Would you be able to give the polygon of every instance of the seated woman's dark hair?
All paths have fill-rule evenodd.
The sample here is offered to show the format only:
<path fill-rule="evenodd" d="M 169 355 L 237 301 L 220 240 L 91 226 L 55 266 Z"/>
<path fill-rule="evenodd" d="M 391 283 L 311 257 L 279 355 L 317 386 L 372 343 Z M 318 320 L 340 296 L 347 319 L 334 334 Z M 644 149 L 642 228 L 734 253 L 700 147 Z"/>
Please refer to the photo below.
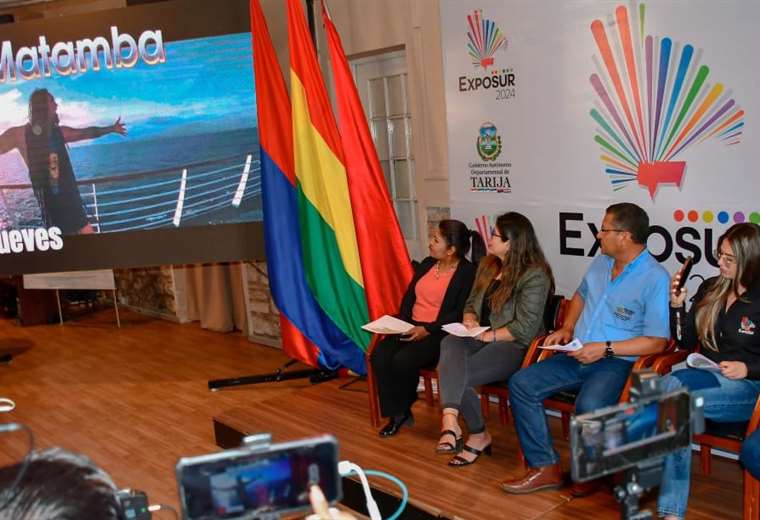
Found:
<path fill-rule="evenodd" d="M 528 218 L 518 212 L 507 212 L 497 218 L 495 226 L 504 241 L 510 241 L 510 248 L 504 266 L 499 258 L 493 255 L 486 256 L 481 263 L 474 290 L 482 290 L 495 278 L 499 271 L 502 271 L 501 283 L 491 297 L 490 305 L 493 310 L 498 310 L 511 297 L 513 289 L 521 276 L 530 268 L 540 268 L 546 273 L 550 280 L 550 295 L 554 292 L 554 280 L 552 270 L 546 259 L 538 240 L 532 224 Z"/>
<path fill-rule="evenodd" d="M 481 236 L 477 231 L 469 230 L 465 224 L 459 220 L 449 219 L 444 219 L 439 222 L 438 227 L 441 234 L 448 246 L 456 248 L 456 256 L 460 259 L 465 258 L 472 247 L 472 259 L 473 263 L 477 263 L 485 255 L 485 245 Z"/>
<path fill-rule="evenodd" d="M 116 497 L 117 489 L 110 477 L 102 470 L 97 467 L 86 457 L 60 449 L 51 449 L 38 453 L 32 452 L 25 470 L 22 463 L 0 469 L 0 518 L 18 520 L 40 520 L 44 519 L 67 520 L 95 519 L 100 520 L 126 520 Z M 24 472 L 17 484 L 13 486 L 22 469 Z"/>

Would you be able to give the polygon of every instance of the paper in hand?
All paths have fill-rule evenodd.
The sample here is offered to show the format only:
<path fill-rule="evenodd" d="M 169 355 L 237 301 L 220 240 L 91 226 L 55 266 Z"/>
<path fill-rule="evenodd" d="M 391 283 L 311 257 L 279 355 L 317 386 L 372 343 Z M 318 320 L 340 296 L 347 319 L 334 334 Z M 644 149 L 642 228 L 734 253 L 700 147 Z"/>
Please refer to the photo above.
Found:
<path fill-rule="evenodd" d="M 546 345 L 542 345 L 538 347 L 540 348 L 550 350 L 565 352 L 573 352 L 581 349 L 584 345 L 576 338 L 570 342 L 564 345 L 552 345 L 550 346 Z"/>
<path fill-rule="evenodd" d="M 442 330 L 452 335 L 460 337 L 475 337 L 486 331 L 490 329 L 490 327 L 486 326 L 475 327 L 469 330 L 464 324 L 460 323 L 450 323 L 442 326 Z"/>
<path fill-rule="evenodd" d="M 701 354 L 697 353 L 692 353 L 687 356 L 686 363 L 688 367 L 711 371 L 720 373 L 721 369 L 719 365 L 705 356 Z"/>
<path fill-rule="evenodd" d="M 362 326 L 362 329 L 378 334 L 403 334 L 412 329 L 414 325 L 389 315 L 384 315 L 384 316 Z"/>

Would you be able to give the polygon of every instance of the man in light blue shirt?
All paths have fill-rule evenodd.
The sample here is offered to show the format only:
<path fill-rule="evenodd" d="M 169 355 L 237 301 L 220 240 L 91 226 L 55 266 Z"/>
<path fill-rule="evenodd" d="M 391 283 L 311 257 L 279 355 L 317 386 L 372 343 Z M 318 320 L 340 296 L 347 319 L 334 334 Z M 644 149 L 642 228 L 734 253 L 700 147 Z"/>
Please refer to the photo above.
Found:
<path fill-rule="evenodd" d="M 568 307 L 562 328 L 546 338 L 546 345 L 563 344 L 577 338 L 584 344 L 583 348 L 567 354 L 558 354 L 518 372 L 509 380 L 510 398 L 518 437 L 529 468 L 523 477 L 502 482 L 501 487 L 506 492 L 520 494 L 561 486 L 563 482 L 559 456 L 553 446 L 545 415 L 543 400 L 561 391 L 577 391 L 576 414 L 583 414 L 618 402 L 634 362 L 638 356 L 662 352 L 670 335 L 668 305 L 670 277 L 645 248 L 649 230 L 649 218 L 644 210 L 632 203 L 619 203 L 608 207 L 598 235 L 602 254 L 594 259 Z"/>

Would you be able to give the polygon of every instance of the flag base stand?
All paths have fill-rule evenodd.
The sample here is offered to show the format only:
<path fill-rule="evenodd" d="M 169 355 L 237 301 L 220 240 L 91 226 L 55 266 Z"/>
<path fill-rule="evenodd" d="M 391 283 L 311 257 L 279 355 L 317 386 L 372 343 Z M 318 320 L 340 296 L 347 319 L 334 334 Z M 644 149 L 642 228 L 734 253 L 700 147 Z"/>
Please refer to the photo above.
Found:
<path fill-rule="evenodd" d="M 233 378 L 211 380 L 207 382 L 209 391 L 217 391 L 226 388 L 248 385 L 268 383 L 308 378 L 312 384 L 316 384 L 328 381 L 338 377 L 338 373 L 336 370 L 310 369 L 295 370 L 286 372 L 285 369 L 296 363 L 296 360 L 290 360 L 274 372 Z"/>

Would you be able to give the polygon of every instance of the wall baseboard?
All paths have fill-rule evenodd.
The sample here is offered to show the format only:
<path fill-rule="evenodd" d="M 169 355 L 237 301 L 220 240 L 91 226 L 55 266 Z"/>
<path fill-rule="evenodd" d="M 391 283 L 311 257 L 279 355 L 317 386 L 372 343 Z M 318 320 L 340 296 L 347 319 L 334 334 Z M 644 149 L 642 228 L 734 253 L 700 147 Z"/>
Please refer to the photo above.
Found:
<path fill-rule="evenodd" d="M 248 341 L 270 347 L 276 348 L 282 350 L 281 340 L 265 336 L 252 334 L 248 335 Z"/>
<path fill-rule="evenodd" d="M 176 323 L 183 323 L 176 315 L 168 314 L 153 310 L 147 309 L 124 303 L 119 302 L 118 306 L 123 307 L 143 315 L 159 319 L 170 321 Z"/>

